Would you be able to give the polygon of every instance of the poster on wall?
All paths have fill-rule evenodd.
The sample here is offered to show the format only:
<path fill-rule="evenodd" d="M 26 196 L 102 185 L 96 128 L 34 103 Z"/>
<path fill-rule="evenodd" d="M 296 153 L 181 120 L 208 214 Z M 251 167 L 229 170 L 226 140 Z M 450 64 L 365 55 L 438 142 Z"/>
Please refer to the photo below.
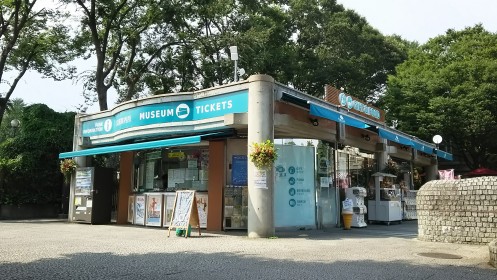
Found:
<path fill-rule="evenodd" d="M 202 228 L 206 228 L 207 227 L 207 223 L 208 203 L 208 197 L 207 193 L 198 193 L 197 191 L 196 195 L 196 199 L 199 217 L 199 221 L 201 229 Z"/>
<path fill-rule="evenodd" d="M 162 194 L 148 194 L 146 199 L 147 203 L 146 218 L 146 225 L 149 226 L 161 226 L 162 214 Z"/>
<path fill-rule="evenodd" d="M 248 182 L 248 176 L 247 172 L 248 168 L 247 163 L 247 156 L 245 155 L 233 155 L 232 158 L 232 171 L 231 176 L 232 174 L 231 182 L 232 180 L 232 185 L 237 186 L 247 186 Z"/>
<path fill-rule="evenodd" d="M 132 223 L 133 223 L 134 217 L 134 205 L 135 201 L 134 199 L 134 195 L 130 195 L 128 199 L 128 215 L 127 222 Z"/>
<path fill-rule="evenodd" d="M 89 196 L 91 192 L 92 186 L 92 168 L 78 168 L 76 171 L 75 195 L 84 195 Z"/>
<path fill-rule="evenodd" d="M 135 214 L 135 218 L 134 220 L 136 225 L 144 225 L 145 223 L 145 208 L 146 204 L 145 197 L 144 195 L 139 195 L 135 196 L 135 208 L 134 206 Z"/>
<path fill-rule="evenodd" d="M 163 225 L 164 227 L 168 227 L 170 223 L 171 217 L 173 210 L 174 205 L 175 193 L 167 193 L 165 194 L 164 195 L 164 212 Z"/>
<path fill-rule="evenodd" d="M 278 151 L 278 158 L 275 163 L 275 184 L 274 197 L 275 227 L 308 226 L 315 226 L 315 198 L 314 175 L 315 168 L 314 159 L 315 152 L 314 147 L 289 145 L 277 145 Z"/>
<path fill-rule="evenodd" d="M 255 188 L 264 189 L 268 189 L 267 184 L 267 177 L 266 170 L 254 170 L 254 177 L 253 175 L 254 181 L 254 186 Z"/>

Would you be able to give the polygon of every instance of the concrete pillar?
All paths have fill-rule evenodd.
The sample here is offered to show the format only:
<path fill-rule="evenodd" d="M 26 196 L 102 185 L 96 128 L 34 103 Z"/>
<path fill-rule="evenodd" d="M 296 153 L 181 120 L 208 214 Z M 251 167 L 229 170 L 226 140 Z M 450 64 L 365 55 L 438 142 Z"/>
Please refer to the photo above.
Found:
<path fill-rule="evenodd" d="M 272 166 L 264 170 L 257 169 L 249 158 L 248 163 L 248 191 L 249 195 L 248 208 L 248 219 L 247 223 L 248 237 L 253 238 L 260 238 L 269 237 L 274 235 L 274 211 L 273 207 L 274 183 L 274 167 Z M 254 75 L 249 78 L 248 113 L 248 156 L 251 151 L 251 145 L 254 143 L 260 143 L 267 140 L 274 141 L 274 79 L 266 75 Z"/>
<path fill-rule="evenodd" d="M 427 181 L 436 180 L 438 177 L 438 161 L 436 156 L 435 154 L 435 158 L 432 158 L 429 166 L 425 167 L 426 179 Z"/>

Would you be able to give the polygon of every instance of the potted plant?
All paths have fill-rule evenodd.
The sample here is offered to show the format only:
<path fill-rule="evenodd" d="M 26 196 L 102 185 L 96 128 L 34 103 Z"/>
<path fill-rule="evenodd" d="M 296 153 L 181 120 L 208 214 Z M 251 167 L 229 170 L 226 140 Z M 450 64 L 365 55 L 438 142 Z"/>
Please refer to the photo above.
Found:
<path fill-rule="evenodd" d="M 60 170 L 61 172 L 64 176 L 64 181 L 66 184 L 69 183 L 70 178 L 72 173 L 75 171 L 78 166 L 75 160 L 73 159 L 65 159 L 61 161 L 60 166 Z"/>
<path fill-rule="evenodd" d="M 256 167 L 260 169 L 264 169 L 270 166 L 278 157 L 277 150 L 274 145 L 269 139 L 264 142 L 260 143 L 252 143 L 252 150 L 249 156 L 251 161 L 253 162 Z"/>

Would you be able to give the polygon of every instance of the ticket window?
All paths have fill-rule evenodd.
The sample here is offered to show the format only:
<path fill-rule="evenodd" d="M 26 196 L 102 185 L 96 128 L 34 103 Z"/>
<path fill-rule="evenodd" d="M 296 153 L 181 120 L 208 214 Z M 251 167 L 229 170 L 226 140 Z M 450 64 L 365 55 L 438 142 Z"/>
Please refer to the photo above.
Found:
<path fill-rule="evenodd" d="M 140 152 L 135 155 L 134 182 L 134 192 L 165 191 L 188 190 L 207 191 L 209 157 L 207 148 L 200 148 L 191 147 L 179 149 L 175 148 Z"/>

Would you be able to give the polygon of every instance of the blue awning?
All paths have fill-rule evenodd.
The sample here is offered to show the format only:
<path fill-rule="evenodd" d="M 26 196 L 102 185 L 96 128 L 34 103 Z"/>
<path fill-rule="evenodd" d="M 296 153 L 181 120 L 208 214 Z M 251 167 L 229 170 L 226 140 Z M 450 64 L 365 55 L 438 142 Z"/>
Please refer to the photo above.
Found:
<path fill-rule="evenodd" d="M 415 149 L 422 152 L 429 154 L 433 154 L 434 150 L 434 148 L 432 146 L 426 145 L 417 141 L 413 140 L 412 142 L 414 146 Z"/>
<path fill-rule="evenodd" d="M 453 160 L 453 155 L 449 153 L 436 149 L 435 151 L 437 156 L 441 158 L 443 158 L 447 160 Z"/>
<path fill-rule="evenodd" d="M 365 129 L 369 127 L 371 127 L 370 126 L 363 122 L 354 118 L 339 113 L 319 106 L 311 103 L 310 106 L 310 114 L 316 116 L 324 118 L 351 126 L 358 128 Z"/>
<path fill-rule="evenodd" d="M 380 138 L 384 138 L 400 144 L 412 147 L 414 147 L 414 145 L 412 141 L 408 138 L 394 133 L 381 128 L 378 128 Z"/>
<path fill-rule="evenodd" d="M 117 145 L 102 147 L 93 148 L 76 151 L 61 153 L 59 155 L 59 159 L 85 156 L 101 154 L 114 153 L 126 151 L 139 150 L 156 148 L 173 146 L 177 146 L 191 144 L 200 143 L 201 139 L 201 134 L 196 136 L 192 136 L 169 139 L 137 143 L 129 144 Z"/>

